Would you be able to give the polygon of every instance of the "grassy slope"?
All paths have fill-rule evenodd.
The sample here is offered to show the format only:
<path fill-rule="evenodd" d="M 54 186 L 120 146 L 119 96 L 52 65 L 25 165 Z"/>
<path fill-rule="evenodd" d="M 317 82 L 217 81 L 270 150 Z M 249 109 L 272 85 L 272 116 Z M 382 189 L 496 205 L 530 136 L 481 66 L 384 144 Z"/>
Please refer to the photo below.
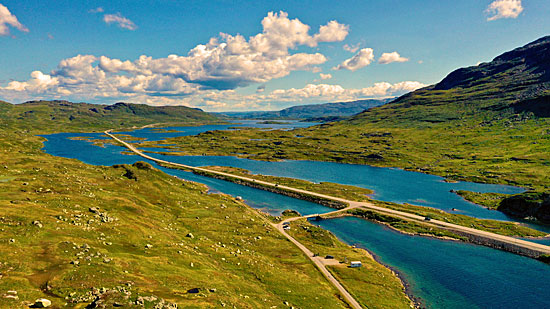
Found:
<path fill-rule="evenodd" d="M 50 156 L 40 150 L 43 139 L 33 135 L 65 130 L 66 123 L 39 118 L 31 125 L 23 121 L 0 122 L 0 228 L 2 235 L 0 242 L 0 296 L 12 289 L 18 292 L 18 301 L 0 297 L 0 307 L 20 308 L 40 297 L 46 297 L 59 306 L 67 302 L 72 306 L 97 300 L 112 305 L 114 301 L 124 304 L 145 298 L 145 304 L 177 303 L 186 307 L 215 307 L 223 304 L 244 308 L 282 306 L 286 301 L 290 306 L 335 308 L 344 306 L 338 295 L 303 254 L 264 221 L 255 211 L 227 196 L 206 194 L 206 186 L 179 180 L 153 169 L 132 166 L 102 167 L 87 165 L 78 161 Z M 69 130 L 98 130 L 113 125 L 110 121 L 100 122 L 90 128 L 87 123 L 73 120 Z M 0 116 L 13 115 L 14 106 L 0 104 Z M 392 290 L 398 299 L 406 299 L 401 287 L 396 285 Z M 363 288 L 371 291 L 379 286 L 365 284 Z M 188 293 L 192 288 L 199 288 L 199 293 Z M 375 268 L 384 272 L 384 267 L 376 263 Z M 191 232 L 194 237 L 185 237 Z"/>

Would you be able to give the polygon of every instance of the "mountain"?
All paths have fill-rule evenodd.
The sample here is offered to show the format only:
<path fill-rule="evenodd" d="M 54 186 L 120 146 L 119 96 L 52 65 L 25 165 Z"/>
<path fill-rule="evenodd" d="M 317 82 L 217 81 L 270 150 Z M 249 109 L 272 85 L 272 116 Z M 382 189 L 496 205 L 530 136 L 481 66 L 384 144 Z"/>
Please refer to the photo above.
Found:
<path fill-rule="evenodd" d="M 316 104 L 294 106 L 278 111 L 239 112 L 224 112 L 223 115 L 245 119 L 297 119 L 318 118 L 320 119 L 334 117 L 344 117 L 351 116 L 371 108 L 382 105 L 392 100 L 393 99 L 371 100 L 360 100 L 348 102 L 343 102 Z"/>
<path fill-rule="evenodd" d="M 426 125 L 477 116 L 481 114 L 524 113 L 532 113 L 533 116 L 546 117 L 550 116 L 550 35 L 496 57 L 493 61 L 466 68 L 457 69 L 444 78 L 441 82 L 407 94 L 382 107 L 366 111 L 356 116 L 350 121 L 376 121 L 399 122 L 411 125 Z M 392 116 L 388 117 L 389 112 Z"/>
<path fill-rule="evenodd" d="M 141 104 L 123 103 L 117 103 L 113 105 L 105 105 L 82 103 L 76 103 L 55 100 L 57 101 L 31 101 L 20 104 L 11 104 L 4 102 L 0 104 L 0 117 L 3 125 L 22 123 L 33 126 L 75 128 L 83 127 L 90 128 L 97 127 L 98 129 L 105 128 L 125 126 L 144 125 L 154 123 L 210 122 L 220 120 L 215 116 L 199 109 L 180 106 L 162 106 L 158 107 Z"/>

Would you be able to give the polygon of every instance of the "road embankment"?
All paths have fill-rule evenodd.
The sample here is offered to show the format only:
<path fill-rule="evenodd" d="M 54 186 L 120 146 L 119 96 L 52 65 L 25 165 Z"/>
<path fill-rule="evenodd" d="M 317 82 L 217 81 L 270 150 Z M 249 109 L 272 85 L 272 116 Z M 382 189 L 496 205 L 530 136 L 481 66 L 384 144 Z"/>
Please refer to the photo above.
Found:
<path fill-rule="evenodd" d="M 206 173 L 203 175 L 228 180 L 235 182 L 239 181 L 244 185 L 250 186 L 254 185 L 257 188 L 287 195 L 294 194 L 294 197 L 310 200 L 314 198 L 332 201 L 340 206 L 334 208 L 342 208 L 342 205 L 348 205 L 352 207 L 358 207 L 406 220 L 451 231 L 457 234 L 468 238 L 471 242 L 534 258 L 538 258 L 542 256 L 550 255 L 550 246 L 540 244 L 476 229 L 446 222 L 438 220 L 432 220 L 426 221 L 425 217 L 410 213 L 377 206 L 372 203 L 352 201 L 319 193 L 309 191 L 276 184 L 251 178 L 218 171 L 171 162 L 155 158 L 145 154 L 128 143 L 112 135 L 109 130 L 104 133 L 123 145 L 133 152 L 147 159 L 163 164 L 185 169 L 198 173 Z"/>

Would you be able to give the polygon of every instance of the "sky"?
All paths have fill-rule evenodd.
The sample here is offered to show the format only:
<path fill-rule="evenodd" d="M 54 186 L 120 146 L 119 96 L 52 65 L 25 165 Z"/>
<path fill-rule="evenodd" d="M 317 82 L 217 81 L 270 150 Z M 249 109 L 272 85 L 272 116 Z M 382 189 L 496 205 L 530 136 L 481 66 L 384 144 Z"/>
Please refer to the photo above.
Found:
<path fill-rule="evenodd" d="M 550 0 L 431 0 L 261 1 L 210 1 L 142 0 L 138 1 L 0 0 L 0 100 L 16 103 L 39 99 L 108 104 L 119 102 L 143 103 L 153 105 L 185 105 L 211 111 L 278 110 L 292 105 L 394 97 L 437 82 L 455 69 L 489 61 L 500 54 L 550 34 Z"/>

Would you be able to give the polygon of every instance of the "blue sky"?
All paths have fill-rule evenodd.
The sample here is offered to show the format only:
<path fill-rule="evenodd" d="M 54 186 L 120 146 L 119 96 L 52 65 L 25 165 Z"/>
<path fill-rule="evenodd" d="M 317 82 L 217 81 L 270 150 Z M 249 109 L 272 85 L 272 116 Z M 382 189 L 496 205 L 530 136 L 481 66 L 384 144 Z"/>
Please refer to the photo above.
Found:
<path fill-rule="evenodd" d="M 550 2 L 543 0 L 503 0 L 313 1 L 48 1 L 0 0 L 0 99 L 15 103 L 36 99 L 64 99 L 108 104 L 122 101 L 162 105 L 189 105 L 211 111 L 228 110 L 270 110 L 298 104 L 395 96 L 438 81 L 454 69 L 490 60 L 499 54 L 549 34 L 550 26 Z"/>

